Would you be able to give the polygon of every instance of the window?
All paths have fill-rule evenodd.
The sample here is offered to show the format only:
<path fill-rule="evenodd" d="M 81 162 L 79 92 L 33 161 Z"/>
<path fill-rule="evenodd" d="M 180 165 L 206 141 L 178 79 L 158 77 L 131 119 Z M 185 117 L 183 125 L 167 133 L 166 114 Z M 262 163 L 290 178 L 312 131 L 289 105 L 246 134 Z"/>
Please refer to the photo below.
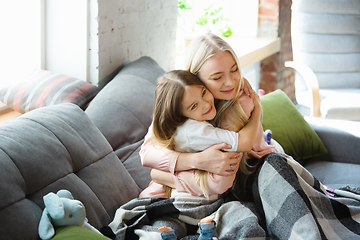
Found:
<path fill-rule="evenodd" d="M 211 0 L 179 0 L 178 31 L 180 37 L 190 37 L 194 35 L 202 34 L 206 31 L 211 31 L 216 34 L 222 35 L 225 37 L 233 35 L 238 36 L 256 37 L 257 33 L 258 17 L 258 9 L 259 5 L 258 1 L 238 0 L 225 0 L 221 1 Z M 226 30 L 230 30 L 227 33 Z"/>
<path fill-rule="evenodd" d="M 176 68 L 184 68 L 184 50 L 189 42 L 191 41 L 192 37 L 210 31 L 223 37 L 231 37 L 227 40 L 240 58 L 242 54 L 247 53 L 246 49 L 249 49 L 249 43 L 258 42 L 254 40 L 257 36 L 259 1 L 239 0 L 225 0 L 221 1 L 211 0 L 179 0 L 179 6 L 177 40 L 177 55 Z M 247 78 L 255 90 L 258 89 L 260 66 L 260 61 L 249 65 L 241 66 L 243 75 Z M 251 46 L 250 49 L 257 50 L 259 43 L 255 47 Z"/>
<path fill-rule="evenodd" d="M 87 81 L 90 81 L 89 70 L 89 32 L 89 0 L 17 0 L 15 1 L 5 1 L 1 3 L 0 14 L 0 25 L 3 34 L 0 40 L 1 55 L 0 56 L 0 69 L 1 73 L 0 84 L 0 88 L 18 82 L 23 81 L 32 69 L 43 69 L 61 73 Z"/>
<path fill-rule="evenodd" d="M 5 1 L 0 9 L 0 23 L 3 34 L 0 39 L 0 46 L 1 50 L 0 61 L 1 76 L 0 81 L 1 86 L 11 84 L 22 79 L 24 76 L 27 70 L 41 67 L 41 0 L 18 0 L 16 1 Z"/>
<path fill-rule="evenodd" d="M 61 73 L 84 80 L 89 80 L 87 71 L 88 61 L 88 12 L 87 8 L 88 2 L 87 0 L 45 0 L 45 7 L 45 69 Z"/>
<path fill-rule="evenodd" d="M 0 23 L 3 34 L 0 41 L 1 52 L 0 59 L 1 73 L 0 86 L 8 85 L 23 79 L 28 70 L 35 68 L 40 68 L 69 75 L 80 79 L 87 80 L 88 53 L 88 0 L 17 0 L 3 2 L 0 12 Z"/>

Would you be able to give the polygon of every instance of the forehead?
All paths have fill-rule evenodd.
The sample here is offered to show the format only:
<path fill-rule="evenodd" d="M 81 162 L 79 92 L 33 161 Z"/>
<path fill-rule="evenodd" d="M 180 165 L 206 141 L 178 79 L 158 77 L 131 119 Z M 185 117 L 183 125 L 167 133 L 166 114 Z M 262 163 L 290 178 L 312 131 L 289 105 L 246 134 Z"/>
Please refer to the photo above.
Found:
<path fill-rule="evenodd" d="M 214 72 L 220 72 L 227 71 L 233 67 L 236 62 L 235 61 L 231 53 L 227 51 L 217 51 L 216 54 L 207 60 L 205 62 L 200 69 L 200 72 L 206 73 L 210 74 Z"/>
<path fill-rule="evenodd" d="M 184 96 L 183 97 L 182 104 L 184 109 L 186 109 L 190 106 L 200 98 L 201 98 L 201 94 L 202 90 L 204 87 L 200 85 L 193 85 L 189 86 L 185 86 Z"/>

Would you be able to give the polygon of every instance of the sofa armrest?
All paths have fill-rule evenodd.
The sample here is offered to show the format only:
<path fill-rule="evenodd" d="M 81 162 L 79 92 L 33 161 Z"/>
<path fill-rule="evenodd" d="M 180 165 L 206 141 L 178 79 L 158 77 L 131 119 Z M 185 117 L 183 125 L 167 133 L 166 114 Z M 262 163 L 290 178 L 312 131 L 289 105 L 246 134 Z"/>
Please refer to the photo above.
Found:
<path fill-rule="evenodd" d="M 335 162 L 339 162 L 360 164 L 360 122 L 351 121 L 343 120 L 336 120 L 319 118 L 311 117 L 305 117 L 305 119 L 315 131 L 318 135 L 327 149 L 329 154 L 323 156 L 315 157 L 317 159 Z"/>

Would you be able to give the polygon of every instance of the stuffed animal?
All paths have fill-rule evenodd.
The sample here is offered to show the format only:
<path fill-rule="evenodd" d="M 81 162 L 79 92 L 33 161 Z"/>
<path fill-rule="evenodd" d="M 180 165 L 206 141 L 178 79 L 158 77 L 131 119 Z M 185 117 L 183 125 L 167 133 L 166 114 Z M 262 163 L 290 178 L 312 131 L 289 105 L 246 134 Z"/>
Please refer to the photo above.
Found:
<path fill-rule="evenodd" d="M 66 226 L 75 226 L 84 227 L 94 231 L 100 233 L 98 230 L 93 227 L 87 222 L 85 208 L 83 204 L 79 201 L 74 199 L 71 193 L 67 190 L 59 190 L 56 194 L 51 192 L 43 197 L 45 208 L 43 211 L 40 221 L 38 230 L 40 238 L 44 240 L 51 239 L 55 234 L 55 227 Z"/>
<path fill-rule="evenodd" d="M 263 132 L 263 133 L 265 141 L 269 144 L 271 143 L 272 135 L 272 131 L 269 129 L 268 129 Z"/>

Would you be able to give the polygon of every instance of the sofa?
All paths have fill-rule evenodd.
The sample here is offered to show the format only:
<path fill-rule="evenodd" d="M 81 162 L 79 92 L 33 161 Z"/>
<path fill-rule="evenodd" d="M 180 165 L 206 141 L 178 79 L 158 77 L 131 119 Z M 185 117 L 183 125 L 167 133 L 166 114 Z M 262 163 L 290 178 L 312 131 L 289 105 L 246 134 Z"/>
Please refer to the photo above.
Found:
<path fill-rule="evenodd" d="M 108 225 L 112 220 L 118 207 L 136 197 L 150 183 L 150 169 L 142 166 L 139 155 L 140 148 L 151 121 L 156 78 L 165 72 L 151 57 L 142 57 L 137 60 L 126 64 L 115 77 L 100 90 L 85 110 L 72 103 L 66 103 L 38 108 L 0 125 L 0 236 L 1 240 L 38 239 L 38 226 L 44 206 L 43 196 L 50 192 L 56 192 L 61 189 L 67 189 L 85 205 L 87 218 L 90 224 L 98 229 Z M 360 186 L 360 146 L 360 123 L 340 120 L 332 120 L 309 118 L 305 121 L 300 114 L 300 120 L 304 127 L 299 129 L 292 124 L 287 132 L 294 131 L 289 135 L 299 141 L 300 137 L 295 135 L 310 131 L 299 144 L 308 144 L 313 136 L 325 151 L 318 154 L 316 152 L 304 157 L 299 157 L 299 161 L 322 182 L 334 188 L 346 185 Z M 264 98 L 263 113 L 263 121 L 268 120 L 266 112 L 273 105 L 266 105 Z M 273 135 L 275 139 L 282 133 L 274 128 Z M 285 139 L 280 144 L 293 143 Z M 270 109 L 275 117 L 280 114 Z M 281 121 L 275 120 L 279 126 L 284 125 Z M 311 146 L 305 148 L 318 149 Z M 268 126 L 264 122 L 264 129 Z"/>

